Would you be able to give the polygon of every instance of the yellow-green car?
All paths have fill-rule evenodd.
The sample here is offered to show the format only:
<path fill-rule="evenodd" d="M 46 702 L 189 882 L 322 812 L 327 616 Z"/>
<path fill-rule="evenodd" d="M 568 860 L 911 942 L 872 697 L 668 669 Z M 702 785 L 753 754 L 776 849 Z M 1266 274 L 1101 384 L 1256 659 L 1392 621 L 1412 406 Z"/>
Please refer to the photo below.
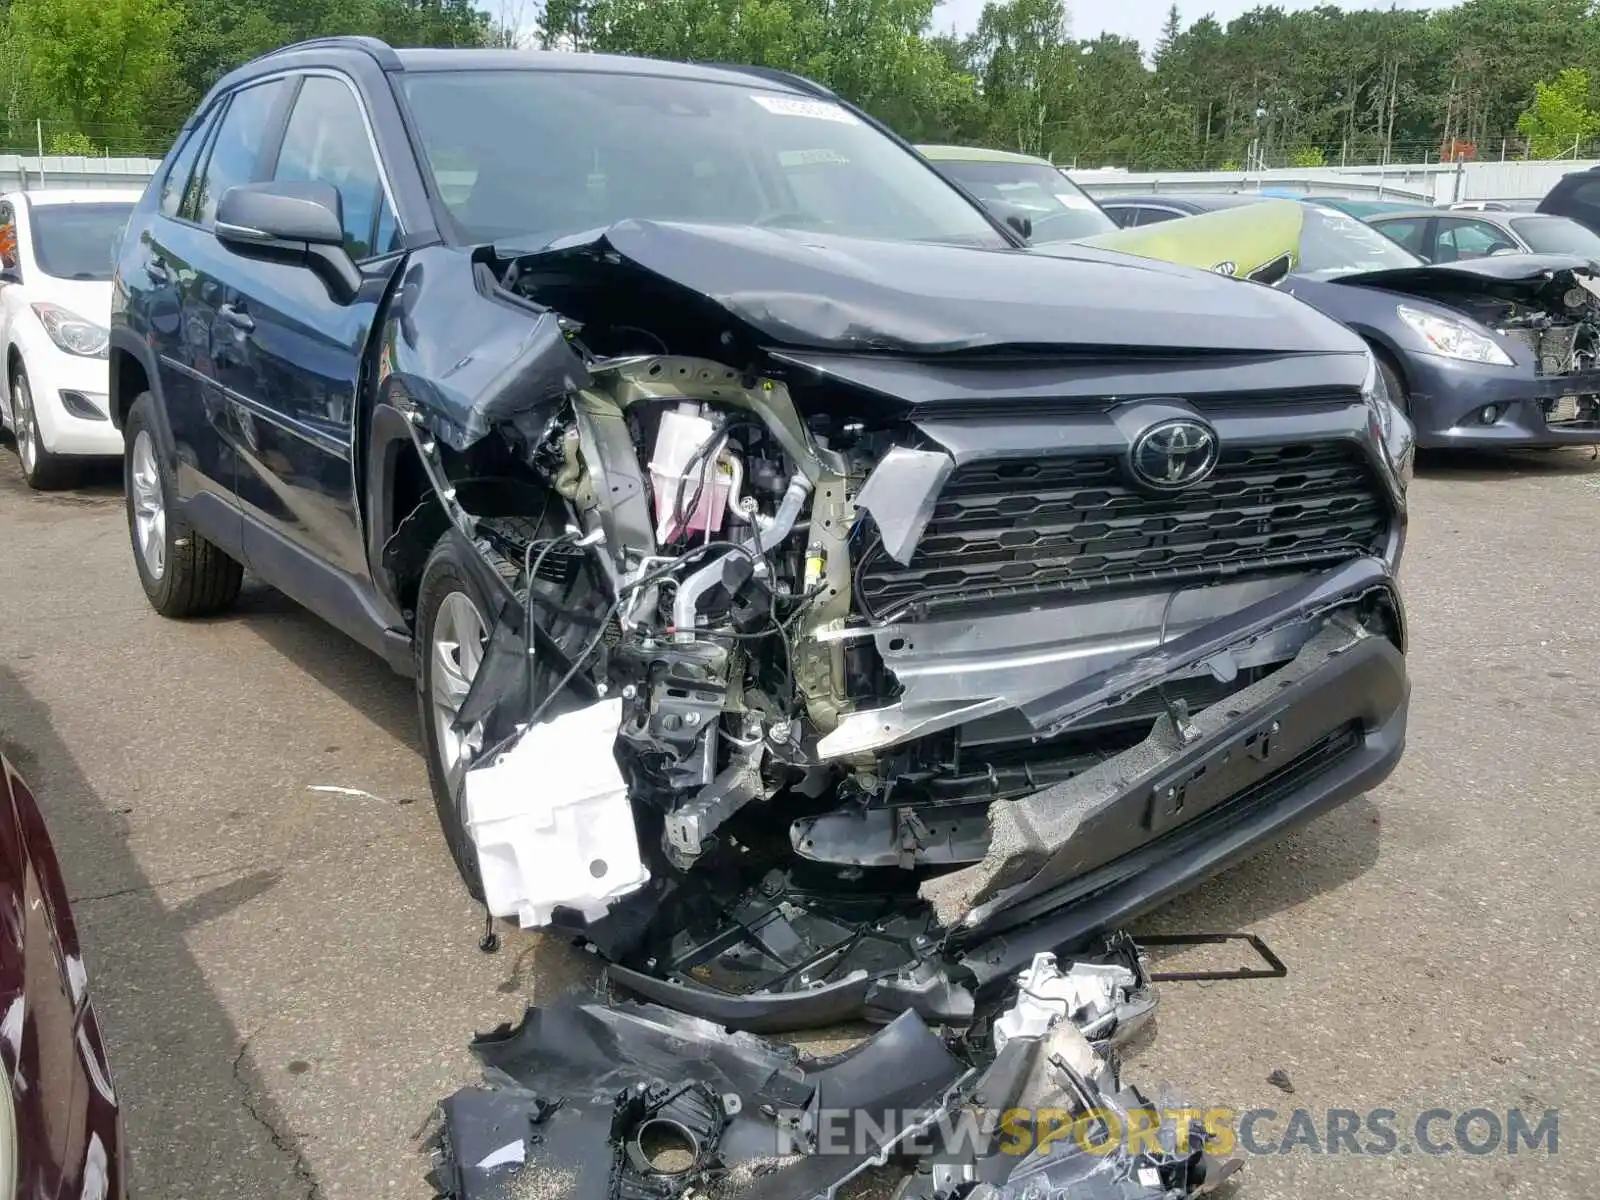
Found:
<path fill-rule="evenodd" d="M 1300 266 L 1303 238 L 1310 232 L 1306 222 L 1319 220 L 1317 210 L 1301 202 L 1284 199 L 1269 199 L 1243 206 L 1227 208 L 1151 225 L 1124 228 L 1079 240 L 1083 244 L 1120 251 L 1261 282 L 1275 283 Z"/>

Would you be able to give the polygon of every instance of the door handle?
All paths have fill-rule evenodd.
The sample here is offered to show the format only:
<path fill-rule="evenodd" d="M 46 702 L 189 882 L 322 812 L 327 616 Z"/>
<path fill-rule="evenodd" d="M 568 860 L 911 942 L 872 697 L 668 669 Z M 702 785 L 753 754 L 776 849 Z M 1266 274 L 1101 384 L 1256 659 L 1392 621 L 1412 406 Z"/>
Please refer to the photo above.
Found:
<path fill-rule="evenodd" d="M 219 307 L 219 313 L 225 321 L 239 330 L 247 332 L 254 330 L 255 326 L 255 321 L 243 307 L 229 303 L 225 303 Z"/>
<path fill-rule="evenodd" d="M 170 282 L 170 275 L 164 264 L 159 259 L 147 259 L 144 265 L 144 270 L 148 278 L 155 284 L 164 285 Z"/>

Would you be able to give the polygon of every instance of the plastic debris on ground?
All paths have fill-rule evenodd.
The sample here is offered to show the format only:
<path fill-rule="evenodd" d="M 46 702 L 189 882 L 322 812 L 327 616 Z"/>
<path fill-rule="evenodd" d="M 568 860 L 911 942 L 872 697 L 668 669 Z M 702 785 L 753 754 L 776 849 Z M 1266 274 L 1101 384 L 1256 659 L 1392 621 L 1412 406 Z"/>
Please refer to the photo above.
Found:
<path fill-rule="evenodd" d="M 1126 1138 L 1145 1110 L 1171 1111 L 1183 1105 L 1167 1098 L 1154 1107 L 1139 1090 L 1121 1081 L 1113 1050 L 1152 1016 L 1156 1000 L 1136 945 L 1117 934 L 1096 954 L 1062 967 L 1042 954 L 1019 977 L 1009 1001 L 968 1030 L 940 1032 L 909 1010 L 847 1052 L 824 1060 L 804 1056 L 794 1047 L 742 1033 L 654 1004 L 563 997 L 474 1042 L 486 1081 L 444 1100 L 433 1146 L 435 1187 L 446 1200 L 823 1200 L 848 1195 L 864 1174 L 886 1164 L 901 1171 L 898 1200 L 1181 1200 L 1210 1191 L 1239 1168 L 1208 1153 L 1203 1130 L 1161 1127 L 1154 1140 Z"/>

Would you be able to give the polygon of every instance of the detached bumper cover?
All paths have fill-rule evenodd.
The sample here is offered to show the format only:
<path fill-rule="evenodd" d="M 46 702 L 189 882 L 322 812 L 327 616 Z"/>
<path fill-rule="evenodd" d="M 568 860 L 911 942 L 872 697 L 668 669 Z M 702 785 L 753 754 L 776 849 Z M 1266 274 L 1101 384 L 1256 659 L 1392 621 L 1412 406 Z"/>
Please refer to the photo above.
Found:
<path fill-rule="evenodd" d="M 1392 643 L 1339 616 L 1331 619 L 1286 666 L 1178 727 L 1165 715 L 1142 744 L 1067 782 L 1019 800 L 991 807 L 991 846 L 982 863 L 929 881 L 921 891 L 946 926 L 982 926 L 1006 908 L 1028 903 L 1228 803 L 1246 804 L 1268 784 L 1292 787 L 1339 763 L 1361 748 L 1369 731 L 1381 729 L 1408 701 L 1402 655 Z"/>

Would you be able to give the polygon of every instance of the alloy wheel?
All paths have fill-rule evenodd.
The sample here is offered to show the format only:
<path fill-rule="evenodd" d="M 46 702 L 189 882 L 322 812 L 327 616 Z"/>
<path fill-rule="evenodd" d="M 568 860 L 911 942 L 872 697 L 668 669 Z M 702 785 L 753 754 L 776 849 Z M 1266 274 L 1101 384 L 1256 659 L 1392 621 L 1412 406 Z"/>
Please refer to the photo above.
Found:
<path fill-rule="evenodd" d="M 26 378 L 20 375 L 13 380 L 12 388 L 14 429 L 20 459 L 25 472 L 30 476 L 34 473 L 37 463 L 37 445 L 31 394 Z"/>
<path fill-rule="evenodd" d="M 141 428 L 137 434 L 132 451 L 131 478 L 135 546 L 151 579 L 159 581 L 163 576 L 165 564 L 165 511 L 161 478 L 152 439 L 148 431 Z"/>
<path fill-rule="evenodd" d="M 482 615 L 466 593 L 455 590 L 444 598 L 434 619 L 429 651 L 431 659 L 431 692 L 437 749 L 450 793 L 459 802 L 461 783 L 476 751 L 481 749 L 482 727 L 459 733 L 454 724 L 484 657 L 488 629 Z"/>

